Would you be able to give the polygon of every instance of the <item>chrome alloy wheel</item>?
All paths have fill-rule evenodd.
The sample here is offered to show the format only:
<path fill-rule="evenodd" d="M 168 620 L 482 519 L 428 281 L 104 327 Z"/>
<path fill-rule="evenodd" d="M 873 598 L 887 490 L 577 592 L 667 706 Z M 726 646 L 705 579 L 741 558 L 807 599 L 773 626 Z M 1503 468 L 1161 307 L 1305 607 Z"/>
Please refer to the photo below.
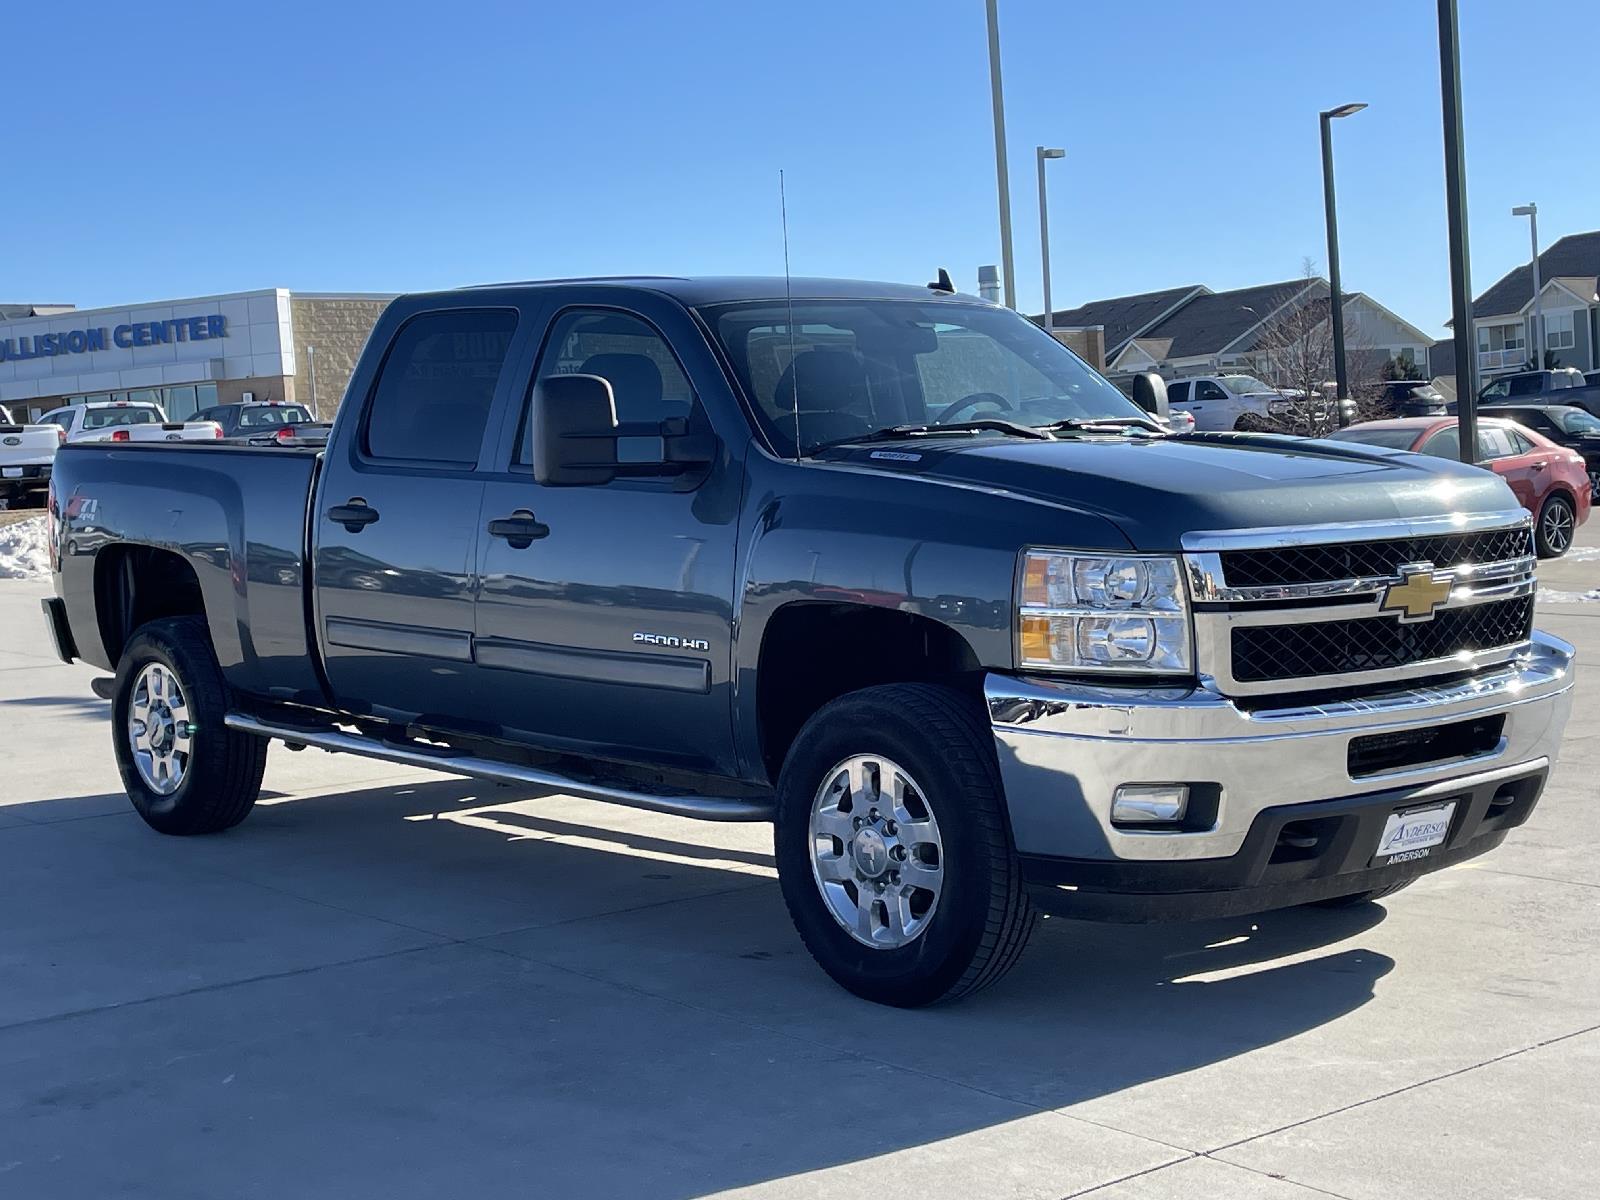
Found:
<path fill-rule="evenodd" d="M 181 786 L 188 767 L 192 750 L 192 731 L 187 703 L 177 678 L 167 666 L 159 662 L 151 662 L 142 669 L 136 680 L 129 704 L 127 733 L 136 768 L 144 784 L 159 795 L 170 795 Z"/>
<path fill-rule="evenodd" d="M 859 755 L 844 760 L 827 773 L 813 801 L 809 824 L 811 861 L 814 879 L 833 917 L 856 941 L 876 949 L 895 949 L 908 945 L 924 932 L 936 910 L 944 879 L 944 858 L 938 826 L 918 784 L 898 765 L 879 756 Z"/>
<path fill-rule="evenodd" d="M 1574 531 L 1575 515 L 1571 507 L 1564 502 L 1546 504 L 1541 520 L 1543 538 L 1549 549 L 1557 555 L 1565 552 L 1570 545 Z"/>

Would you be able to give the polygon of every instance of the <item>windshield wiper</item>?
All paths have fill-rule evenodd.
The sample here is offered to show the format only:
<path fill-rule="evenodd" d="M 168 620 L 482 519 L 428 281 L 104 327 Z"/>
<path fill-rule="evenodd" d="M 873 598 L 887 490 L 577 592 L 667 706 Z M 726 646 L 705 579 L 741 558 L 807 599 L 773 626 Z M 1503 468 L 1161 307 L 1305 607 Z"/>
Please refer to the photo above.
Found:
<path fill-rule="evenodd" d="M 1066 418 L 1044 425 L 1043 429 L 1051 431 L 1080 431 L 1113 430 L 1135 428 L 1161 433 L 1167 432 L 1154 418 L 1142 417 L 1107 417 L 1103 418 Z"/>
<path fill-rule="evenodd" d="M 992 431 L 1037 440 L 1053 440 L 1052 435 L 1045 429 L 999 418 L 988 417 L 947 423 L 905 424 L 881 428 L 867 433 L 832 440 L 813 447 L 809 453 L 843 445 L 886 441 L 952 433 Z"/>

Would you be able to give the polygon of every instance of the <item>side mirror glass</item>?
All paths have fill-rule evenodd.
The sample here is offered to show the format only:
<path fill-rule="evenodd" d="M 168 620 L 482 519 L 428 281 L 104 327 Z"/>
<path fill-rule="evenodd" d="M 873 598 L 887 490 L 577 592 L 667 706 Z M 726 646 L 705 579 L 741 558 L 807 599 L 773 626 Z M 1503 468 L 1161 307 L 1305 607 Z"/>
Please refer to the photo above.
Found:
<path fill-rule="evenodd" d="M 1157 372 L 1142 372 L 1134 375 L 1132 387 L 1132 398 L 1139 407 L 1161 420 L 1165 421 L 1170 411 L 1166 385 L 1164 380 Z"/>

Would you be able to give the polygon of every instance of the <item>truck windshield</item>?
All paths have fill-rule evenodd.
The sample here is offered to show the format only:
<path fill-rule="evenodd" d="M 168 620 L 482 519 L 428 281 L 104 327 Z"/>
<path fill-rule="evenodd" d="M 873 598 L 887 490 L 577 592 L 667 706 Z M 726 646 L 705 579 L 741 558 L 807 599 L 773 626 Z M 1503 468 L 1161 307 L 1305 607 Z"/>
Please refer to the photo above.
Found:
<path fill-rule="evenodd" d="M 1600 434 L 1600 419 L 1581 409 L 1574 408 L 1553 414 L 1565 432 L 1569 434 Z"/>
<path fill-rule="evenodd" d="M 792 329 L 787 305 L 781 300 L 711 306 L 701 311 L 732 363 L 739 382 L 774 449 L 786 457 L 796 453 L 807 454 L 821 446 L 894 426 L 960 422 L 991 418 L 1038 428 L 1066 420 L 1148 421 L 1143 411 L 1058 341 L 1012 311 L 986 305 L 871 299 L 807 300 L 794 300 Z"/>
<path fill-rule="evenodd" d="M 83 429 L 99 429 L 116 426 L 143 424 L 160 423 L 162 419 L 158 411 L 152 407 L 130 406 L 116 406 L 112 407 L 89 409 L 84 413 Z"/>

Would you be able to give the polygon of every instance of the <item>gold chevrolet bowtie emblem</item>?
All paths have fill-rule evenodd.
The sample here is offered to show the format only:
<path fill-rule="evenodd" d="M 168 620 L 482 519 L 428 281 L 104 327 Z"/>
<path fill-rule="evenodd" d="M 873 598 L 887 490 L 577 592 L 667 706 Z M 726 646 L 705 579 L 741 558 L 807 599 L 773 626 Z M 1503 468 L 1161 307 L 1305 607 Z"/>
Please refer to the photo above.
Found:
<path fill-rule="evenodd" d="M 1379 606 L 1380 611 L 1397 613 L 1401 622 L 1417 622 L 1431 620 L 1439 607 L 1448 601 L 1454 586 L 1453 577 L 1437 575 L 1431 563 L 1403 565 L 1399 570 L 1400 579 L 1386 588 Z"/>

